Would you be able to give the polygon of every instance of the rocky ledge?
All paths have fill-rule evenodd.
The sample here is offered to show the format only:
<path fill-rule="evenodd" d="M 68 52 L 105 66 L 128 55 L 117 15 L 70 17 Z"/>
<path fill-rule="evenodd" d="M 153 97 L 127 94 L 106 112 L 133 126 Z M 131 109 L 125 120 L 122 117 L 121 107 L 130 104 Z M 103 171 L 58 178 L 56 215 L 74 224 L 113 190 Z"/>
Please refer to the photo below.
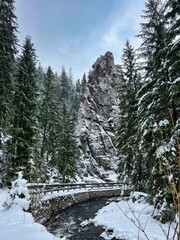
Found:
<path fill-rule="evenodd" d="M 100 56 L 93 65 L 91 71 L 89 72 L 87 88 L 81 100 L 79 113 L 78 118 L 77 134 L 79 139 L 79 148 L 80 156 L 79 169 L 83 169 L 81 175 L 88 176 L 89 174 L 93 176 L 97 176 L 102 179 L 108 181 L 109 176 L 116 167 L 117 163 L 117 159 L 115 144 L 115 131 L 117 116 L 118 107 L 117 88 L 121 73 L 121 69 L 119 65 L 114 65 L 114 58 L 112 52 L 106 52 L 105 56 Z"/>

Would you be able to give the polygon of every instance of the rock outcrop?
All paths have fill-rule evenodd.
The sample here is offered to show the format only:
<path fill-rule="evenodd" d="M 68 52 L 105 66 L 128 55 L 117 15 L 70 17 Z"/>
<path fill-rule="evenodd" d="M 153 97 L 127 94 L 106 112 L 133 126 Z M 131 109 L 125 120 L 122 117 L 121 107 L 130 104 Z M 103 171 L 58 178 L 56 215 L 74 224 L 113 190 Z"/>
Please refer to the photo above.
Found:
<path fill-rule="evenodd" d="M 117 159 L 115 144 L 115 128 L 117 116 L 118 103 L 117 92 L 117 86 L 120 78 L 121 72 L 120 66 L 114 64 L 114 58 L 112 52 L 107 52 L 104 56 L 100 56 L 95 63 L 94 63 L 90 72 L 86 91 L 81 100 L 80 108 L 78 118 L 77 134 L 79 138 L 79 145 L 80 157 L 79 168 L 83 171 L 83 175 L 86 176 L 90 175 L 98 177 L 105 180 L 112 179 L 112 174 L 117 164 Z"/>

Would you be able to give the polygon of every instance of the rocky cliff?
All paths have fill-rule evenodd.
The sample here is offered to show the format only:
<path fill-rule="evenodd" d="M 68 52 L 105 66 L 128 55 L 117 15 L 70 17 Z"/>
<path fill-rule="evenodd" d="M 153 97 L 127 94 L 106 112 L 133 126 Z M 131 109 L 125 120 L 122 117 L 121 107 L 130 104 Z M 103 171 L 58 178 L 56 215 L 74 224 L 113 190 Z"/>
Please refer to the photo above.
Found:
<path fill-rule="evenodd" d="M 79 169 L 81 169 L 81 174 L 85 177 L 89 175 L 105 180 L 111 180 L 114 175 L 114 169 L 116 169 L 117 163 L 117 159 L 115 144 L 115 128 L 117 116 L 118 103 L 117 92 L 117 87 L 121 73 L 120 66 L 114 64 L 113 54 L 111 52 L 107 52 L 104 56 L 100 56 L 93 65 L 91 71 L 89 72 L 87 88 L 84 95 L 81 100 L 80 108 L 78 118 L 77 134 L 79 139 L 79 146 L 80 156 Z"/>

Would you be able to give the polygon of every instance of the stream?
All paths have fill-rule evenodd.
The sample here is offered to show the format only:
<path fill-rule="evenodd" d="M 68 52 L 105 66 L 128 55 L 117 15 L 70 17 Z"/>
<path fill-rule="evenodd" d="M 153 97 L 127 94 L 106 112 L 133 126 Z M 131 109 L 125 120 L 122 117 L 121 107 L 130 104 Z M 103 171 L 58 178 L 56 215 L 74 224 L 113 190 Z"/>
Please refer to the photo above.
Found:
<path fill-rule="evenodd" d="M 81 227 L 80 224 L 83 221 L 90 218 L 94 218 L 96 212 L 104 206 L 105 206 L 108 199 L 102 198 L 101 199 L 97 199 L 93 200 L 73 206 L 61 212 L 56 216 L 54 218 L 52 223 L 49 223 L 47 227 L 48 231 L 55 235 L 57 237 L 62 237 L 66 235 L 67 239 L 74 240 L 101 240 L 104 238 L 100 237 L 100 236 L 103 231 L 104 230 L 99 227 L 95 227 L 94 225 L 90 224 L 84 227 Z"/>

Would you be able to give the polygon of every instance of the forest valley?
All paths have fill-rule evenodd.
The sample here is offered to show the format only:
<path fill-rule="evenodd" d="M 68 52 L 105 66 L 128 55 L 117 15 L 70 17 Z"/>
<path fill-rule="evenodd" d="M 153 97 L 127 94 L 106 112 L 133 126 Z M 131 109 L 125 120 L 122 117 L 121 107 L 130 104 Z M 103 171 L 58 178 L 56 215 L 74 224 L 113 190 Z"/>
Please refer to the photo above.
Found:
<path fill-rule="evenodd" d="M 108 182 L 114 172 L 118 177 L 114 180 L 127 182 L 132 185 L 134 190 L 142 191 L 148 194 L 148 202 L 156 207 L 152 216 L 164 223 L 168 221 L 180 221 L 180 115 L 180 2 L 176 0 L 168 0 L 162 3 L 158 0 L 147 0 L 142 15 L 143 21 L 140 26 L 140 31 L 136 37 L 140 38 L 142 42 L 138 49 L 134 49 L 129 40 L 126 41 L 124 46 L 121 65 L 115 65 L 112 53 L 108 52 L 103 56 L 99 57 L 89 73 L 84 75 L 75 82 L 73 78 L 72 70 L 67 71 L 64 65 L 60 73 L 53 72 L 50 65 L 46 70 L 37 62 L 35 47 L 30 36 L 26 37 L 19 53 L 17 34 L 18 28 L 17 19 L 14 13 L 14 0 L 0 0 L 0 144 L 0 181 L 1 187 L 10 186 L 19 171 L 23 172 L 23 177 L 30 182 L 50 183 L 55 182 L 69 182 L 84 181 L 86 176 L 91 176 Z"/>

